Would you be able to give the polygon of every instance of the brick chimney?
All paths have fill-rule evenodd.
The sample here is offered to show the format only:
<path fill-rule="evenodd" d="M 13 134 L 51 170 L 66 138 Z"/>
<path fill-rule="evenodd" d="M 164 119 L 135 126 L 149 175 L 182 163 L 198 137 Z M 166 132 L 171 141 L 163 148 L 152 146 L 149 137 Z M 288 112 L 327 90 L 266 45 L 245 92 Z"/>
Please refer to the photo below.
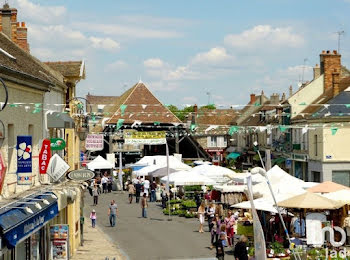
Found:
<path fill-rule="evenodd" d="M 321 74 L 321 70 L 319 64 L 316 64 L 314 68 L 313 69 L 313 79 L 314 79 L 318 78 Z"/>
<path fill-rule="evenodd" d="M 254 94 L 250 94 L 250 104 L 255 104 L 256 100 L 256 95 Z"/>
<path fill-rule="evenodd" d="M 3 8 L 0 8 L 0 31 L 4 33 L 6 35 L 15 43 L 20 47 L 26 51 L 29 52 L 29 45 L 27 41 L 27 30 L 26 26 L 24 22 L 21 23 L 17 22 L 17 9 L 9 7 L 8 3 L 4 3 Z"/>
<path fill-rule="evenodd" d="M 194 113 L 197 114 L 198 110 L 198 107 L 196 103 L 193 108 L 194 109 Z"/>
<path fill-rule="evenodd" d="M 289 87 L 289 97 L 293 96 L 293 88 L 291 84 Z"/>
<path fill-rule="evenodd" d="M 332 74 L 333 91 L 333 97 L 334 97 L 338 95 L 340 91 L 339 87 L 340 75 L 340 71 L 339 71 L 335 69 L 334 70 Z"/>
<path fill-rule="evenodd" d="M 323 51 L 320 55 L 320 73 L 324 75 L 324 91 L 333 88 L 333 72 L 335 71 L 340 73 L 341 69 L 341 55 L 337 53 L 336 49 L 332 52 L 328 50 L 329 51 Z"/>
<path fill-rule="evenodd" d="M 282 102 L 286 100 L 286 94 L 283 92 L 281 99 Z"/>

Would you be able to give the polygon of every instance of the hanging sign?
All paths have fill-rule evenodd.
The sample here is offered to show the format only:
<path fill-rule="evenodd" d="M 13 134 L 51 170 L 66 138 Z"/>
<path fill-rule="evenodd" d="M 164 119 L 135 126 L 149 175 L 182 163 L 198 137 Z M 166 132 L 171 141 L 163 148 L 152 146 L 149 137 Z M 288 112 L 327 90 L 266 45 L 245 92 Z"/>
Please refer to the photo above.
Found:
<path fill-rule="evenodd" d="M 51 156 L 51 148 L 50 150 L 51 143 L 49 139 L 44 139 L 43 141 L 41 150 L 39 154 L 39 170 L 40 174 L 46 174 L 47 169 Z"/>
<path fill-rule="evenodd" d="M 47 174 L 55 181 L 57 181 L 69 170 L 70 166 L 57 154 L 56 154 L 52 156 L 49 162 L 47 170 Z"/>
<path fill-rule="evenodd" d="M 0 149 L 0 194 L 1 194 L 4 181 L 6 173 L 6 169 L 5 160 L 1 151 Z"/>
<path fill-rule="evenodd" d="M 102 134 L 88 134 L 86 139 L 85 142 L 85 146 L 86 150 L 93 151 L 99 151 L 103 150 L 104 146 L 104 135 Z"/>
<path fill-rule="evenodd" d="M 125 144 L 137 144 L 154 145 L 158 145 L 165 144 L 166 142 L 166 132 L 164 131 L 157 131 L 143 132 L 131 131 L 129 132 L 125 132 L 124 134 Z"/>
<path fill-rule="evenodd" d="M 81 169 L 83 170 L 78 170 L 72 171 L 68 173 L 68 178 L 72 180 L 79 181 L 86 181 L 91 179 L 95 177 L 95 173 L 92 171 L 85 169 Z"/>
<path fill-rule="evenodd" d="M 64 140 L 61 138 L 52 138 L 50 139 L 51 145 L 51 150 L 63 150 L 65 148 L 66 144 L 65 140 Z"/>
<path fill-rule="evenodd" d="M 31 185 L 32 183 L 32 136 L 17 136 L 17 183 L 20 185 Z"/>

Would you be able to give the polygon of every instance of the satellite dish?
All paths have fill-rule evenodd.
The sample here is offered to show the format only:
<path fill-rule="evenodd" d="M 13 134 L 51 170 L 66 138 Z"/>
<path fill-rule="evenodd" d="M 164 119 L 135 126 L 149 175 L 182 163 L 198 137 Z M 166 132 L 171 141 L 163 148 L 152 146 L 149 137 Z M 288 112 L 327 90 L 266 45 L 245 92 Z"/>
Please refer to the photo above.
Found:
<path fill-rule="evenodd" d="M 300 81 L 298 84 L 299 89 L 302 85 L 302 83 Z"/>

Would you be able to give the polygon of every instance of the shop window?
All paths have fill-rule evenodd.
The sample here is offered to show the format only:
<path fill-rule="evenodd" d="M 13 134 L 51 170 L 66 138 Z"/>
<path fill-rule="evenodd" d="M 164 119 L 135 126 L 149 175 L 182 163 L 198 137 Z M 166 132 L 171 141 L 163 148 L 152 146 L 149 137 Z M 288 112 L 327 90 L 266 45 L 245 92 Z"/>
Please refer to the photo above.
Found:
<path fill-rule="evenodd" d="M 348 186 L 350 187 L 350 171 L 332 171 L 332 181 L 339 184 L 343 185 Z"/>
<path fill-rule="evenodd" d="M 311 175 L 312 179 L 312 182 L 316 182 L 320 183 L 321 181 L 321 177 L 320 172 L 314 171 L 312 171 L 311 173 L 312 177 Z"/>

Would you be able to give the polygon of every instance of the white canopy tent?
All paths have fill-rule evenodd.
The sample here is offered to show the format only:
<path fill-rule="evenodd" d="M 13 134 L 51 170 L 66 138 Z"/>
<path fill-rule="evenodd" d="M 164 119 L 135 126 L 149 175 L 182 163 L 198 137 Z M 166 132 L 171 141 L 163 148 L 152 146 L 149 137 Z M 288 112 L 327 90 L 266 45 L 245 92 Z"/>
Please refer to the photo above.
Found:
<path fill-rule="evenodd" d="M 205 165 L 200 165 L 193 168 L 191 172 L 200 174 L 210 178 L 214 180 L 216 183 L 221 184 L 229 182 L 233 176 L 237 174 L 234 171 L 224 167 L 214 165 L 210 165 L 204 164 Z M 229 177 L 227 176 L 231 176 L 231 178 Z"/>
<path fill-rule="evenodd" d="M 185 186 L 188 185 L 212 185 L 216 184 L 214 180 L 205 176 L 201 175 L 201 174 L 190 171 L 180 171 L 170 174 L 169 177 L 169 183 L 174 185 L 177 186 L 181 185 Z M 166 183 L 168 178 L 168 176 L 165 176 L 161 178 L 161 183 Z"/>
<path fill-rule="evenodd" d="M 341 190 L 329 193 L 323 194 L 322 196 L 326 197 L 326 198 L 340 202 L 347 203 L 345 204 L 350 204 L 350 190 L 346 189 L 342 190 Z"/>
<path fill-rule="evenodd" d="M 87 164 L 88 169 L 93 171 L 97 169 L 113 169 L 114 167 L 114 165 L 102 157 L 100 156 L 98 156 L 92 161 Z"/>

